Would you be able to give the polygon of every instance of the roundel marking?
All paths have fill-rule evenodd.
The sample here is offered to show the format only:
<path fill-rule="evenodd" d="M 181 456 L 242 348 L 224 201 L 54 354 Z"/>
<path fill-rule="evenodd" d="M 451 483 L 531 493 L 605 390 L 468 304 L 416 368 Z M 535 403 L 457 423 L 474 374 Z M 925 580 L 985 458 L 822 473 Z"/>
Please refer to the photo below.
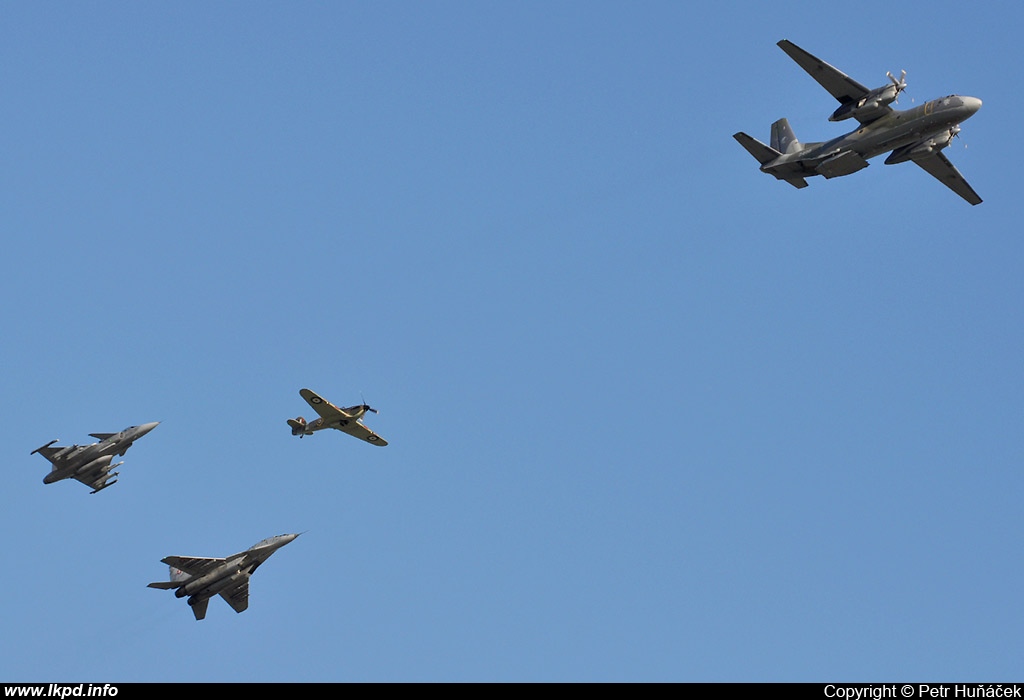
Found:
<path fill-rule="evenodd" d="M 310 399 L 310 403 L 318 404 L 322 403 L 322 399 L 317 396 L 315 396 Z"/>
<path fill-rule="evenodd" d="M 379 438 L 375 435 L 371 435 L 367 437 L 367 440 L 373 442 L 377 441 Z"/>

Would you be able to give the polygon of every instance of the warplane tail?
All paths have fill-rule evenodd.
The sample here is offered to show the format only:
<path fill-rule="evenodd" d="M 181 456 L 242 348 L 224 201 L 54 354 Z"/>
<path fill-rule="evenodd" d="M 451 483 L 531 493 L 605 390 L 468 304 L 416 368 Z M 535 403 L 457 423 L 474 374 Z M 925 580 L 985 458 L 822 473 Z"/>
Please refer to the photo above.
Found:
<path fill-rule="evenodd" d="M 164 590 L 168 590 L 177 588 L 180 584 L 176 582 L 172 581 L 166 582 L 160 581 L 158 582 L 152 582 L 146 585 L 147 587 Z"/>
<path fill-rule="evenodd" d="M 733 137 L 763 166 L 782 155 L 781 152 L 759 141 L 743 132 L 737 132 Z"/>
<path fill-rule="evenodd" d="M 175 589 L 179 587 L 191 577 L 188 574 L 181 570 L 173 566 L 169 566 L 170 577 L 171 581 L 164 581 L 149 583 L 147 587 L 165 590 Z"/>
<path fill-rule="evenodd" d="M 798 150 L 802 147 L 786 118 L 782 118 L 772 124 L 771 129 L 771 148 L 783 154 L 793 152 Z"/>
<path fill-rule="evenodd" d="M 768 146 L 743 132 L 735 133 L 734 137 L 761 165 L 762 171 L 767 172 L 797 188 L 806 188 L 808 184 L 802 175 L 800 165 L 794 162 L 773 167 L 766 167 L 784 154 L 781 149 L 795 150 L 800 148 L 799 142 L 795 137 L 786 119 L 780 119 L 772 125 L 772 145 Z"/>

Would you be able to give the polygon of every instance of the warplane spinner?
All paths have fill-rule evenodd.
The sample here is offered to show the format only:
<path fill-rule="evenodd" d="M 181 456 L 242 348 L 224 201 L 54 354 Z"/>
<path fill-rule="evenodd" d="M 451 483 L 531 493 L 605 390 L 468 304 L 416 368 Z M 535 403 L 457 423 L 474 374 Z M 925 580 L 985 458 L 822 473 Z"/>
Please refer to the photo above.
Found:
<path fill-rule="evenodd" d="M 299 393 L 321 417 L 308 423 L 302 416 L 286 421 L 292 430 L 292 435 L 302 437 L 327 428 L 333 428 L 378 446 L 387 446 L 387 442 L 363 424 L 360 419 L 368 412 L 377 413 L 377 410 L 365 404 L 353 406 L 341 409 L 327 401 L 312 391 L 304 388 Z"/>
<path fill-rule="evenodd" d="M 772 123 L 770 147 L 740 131 L 733 137 L 759 161 L 762 171 L 799 188 L 807 187 L 806 177 L 821 174 L 827 179 L 851 174 L 868 166 L 868 159 L 889 151 L 885 165 L 912 161 L 973 205 L 983 201 L 941 151 L 960 131 L 959 124 L 981 109 L 982 101 L 974 97 L 953 95 L 933 100 L 907 110 L 894 110 L 891 106 L 906 87 L 904 70 L 899 80 L 888 72 L 890 83 L 875 89 L 869 89 L 786 39 L 777 45 L 841 103 L 828 120 L 837 121 L 853 118 L 861 124 L 856 130 L 825 142 L 799 143 L 786 118 Z"/>

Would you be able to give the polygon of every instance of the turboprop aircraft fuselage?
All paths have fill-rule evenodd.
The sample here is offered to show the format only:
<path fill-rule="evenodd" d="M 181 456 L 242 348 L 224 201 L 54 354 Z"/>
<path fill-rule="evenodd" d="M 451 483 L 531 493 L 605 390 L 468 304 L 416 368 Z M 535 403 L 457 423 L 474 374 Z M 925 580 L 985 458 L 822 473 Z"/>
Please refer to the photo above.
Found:
<path fill-rule="evenodd" d="M 951 136 L 949 130 L 976 113 L 981 107 L 982 101 L 975 97 L 950 95 L 907 110 L 894 110 L 870 123 L 829 141 L 802 144 L 801 148 L 790 153 L 784 153 L 778 158 L 761 166 L 763 171 L 770 172 L 781 165 L 811 160 L 823 160 L 845 151 L 853 151 L 866 160 L 884 153 L 922 142 L 932 136 L 944 138 L 943 147 Z"/>

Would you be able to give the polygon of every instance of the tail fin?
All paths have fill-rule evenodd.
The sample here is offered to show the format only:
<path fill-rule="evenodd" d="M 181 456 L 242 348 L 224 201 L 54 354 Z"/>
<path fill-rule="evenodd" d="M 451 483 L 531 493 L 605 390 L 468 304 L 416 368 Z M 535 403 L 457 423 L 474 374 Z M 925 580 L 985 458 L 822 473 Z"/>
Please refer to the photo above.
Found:
<path fill-rule="evenodd" d="M 734 138 L 763 166 L 779 157 L 783 154 L 777 150 L 766 145 L 743 132 L 734 133 Z"/>
<path fill-rule="evenodd" d="M 196 620 L 203 620 L 206 615 L 209 599 L 205 597 L 205 599 L 195 601 L 190 604 Z"/>
<path fill-rule="evenodd" d="M 771 147 L 783 154 L 792 152 L 798 150 L 801 146 L 786 118 L 782 118 L 771 125 Z"/>

